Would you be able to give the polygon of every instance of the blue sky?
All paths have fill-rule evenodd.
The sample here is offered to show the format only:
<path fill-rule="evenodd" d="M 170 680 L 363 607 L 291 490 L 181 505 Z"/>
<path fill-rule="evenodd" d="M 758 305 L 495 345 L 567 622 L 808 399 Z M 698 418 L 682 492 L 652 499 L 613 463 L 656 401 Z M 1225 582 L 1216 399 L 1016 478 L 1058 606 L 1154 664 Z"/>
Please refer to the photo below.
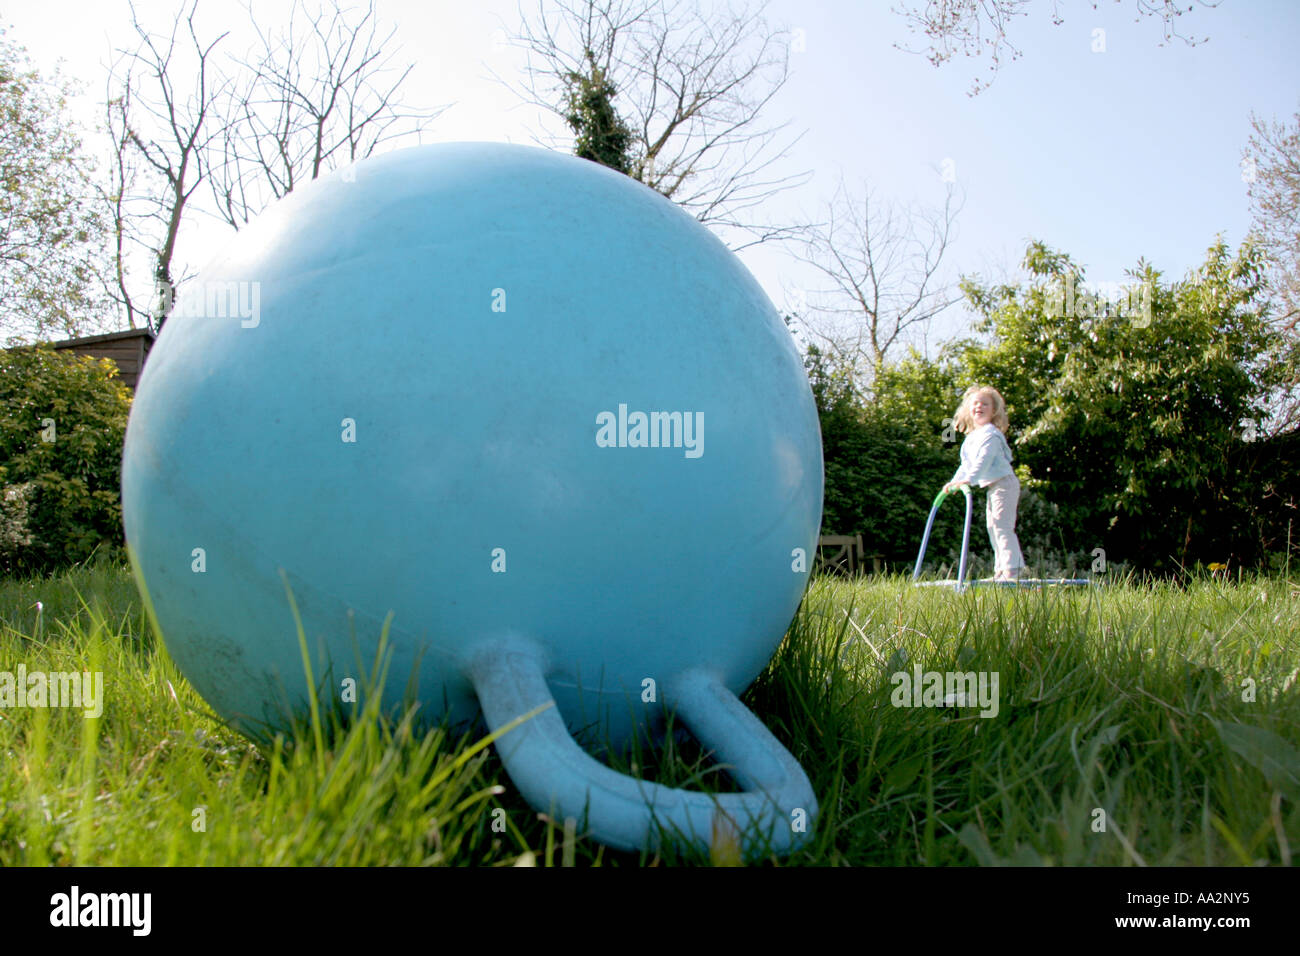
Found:
<path fill-rule="evenodd" d="M 785 172 L 811 171 L 808 183 L 772 200 L 764 212 L 772 219 L 816 215 L 842 175 L 850 183 L 868 182 L 880 198 L 933 203 L 943 195 L 940 170 L 947 159 L 966 198 L 948 272 L 999 275 L 1017 267 L 1028 238 L 1040 238 L 1083 263 L 1091 281 L 1116 282 L 1143 255 L 1172 278 L 1197 265 L 1217 232 L 1234 244 L 1243 238 L 1250 220 L 1240 161 L 1252 112 L 1287 121 L 1300 107 L 1300 66 L 1292 53 L 1300 34 L 1300 3 L 1227 0 L 1183 17 L 1181 30 L 1209 40 L 1193 48 L 1176 39 L 1164 45 L 1159 21 L 1136 17 L 1137 0 L 1062 1 L 1063 25 L 1050 23 L 1051 3 L 1043 0 L 1013 22 L 1011 38 L 1023 57 L 1005 64 L 992 86 L 974 98 L 967 95 L 973 77 L 987 75 L 988 59 L 955 59 L 940 69 L 893 46 L 915 41 L 889 2 L 773 0 L 767 16 L 800 31 L 804 50 L 792 55 L 792 78 L 770 107 L 770 118 L 805 134 L 788 156 Z M 501 45 L 501 25 L 515 22 L 515 0 L 486 0 L 480 3 L 377 1 L 380 16 L 398 25 L 405 57 L 417 62 L 408 98 L 417 103 L 453 105 L 435 124 L 433 139 L 531 142 L 534 134 L 557 127 L 488 75 L 514 76 L 518 55 Z M 87 84 L 78 114 L 95 121 L 109 50 L 130 38 L 125 1 L 16 3 L 0 0 L 0 22 L 45 71 L 64 57 L 64 70 Z M 788 305 L 791 291 L 816 283 L 808 270 L 779 247 L 759 247 L 741 255 L 779 306 Z M 198 266 L 227 239 L 226 230 L 212 220 L 195 220 L 183 236 L 180 255 Z M 242 14 L 234 3 L 199 4 L 209 23 L 239 29 Z M 936 327 L 933 340 L 963 331 L 970 317 L 952 309 Z M 142 0 L 142 15 L 164 25 L 174 4 L 164 0 Z M 259 16 L 285 6 L 278 0 L 258 0 Z M 1105 52 L 1094 52 L 1097 28 L 1105 31 Z"/>
<path fill-rule="evenodd" d="M 1063 3 L 1064 24 L 1052 26 L 1047 2 L 1015 22 L 1013 36 L 1023 58 L 1005 65 L 991 87 L 973 98 L 966 95 L 973 77 L 987 69 L 987 59 L 954 60 L 940 69 L 891 45 L 909 39 L 904 23 L 883 4 L 805 4 L 799 13 L 808 33 L 806 62 L 799 62 L 789 96 L 809 134 L 800 145 L 805 163 L 818 169 L 810 191 L 825 192 L 836 169 L 871 180 L 887 195 L 924 200 L 941 194 L 934 167 L 950 157 L 966 195 L 953 262 L 961 272 L 1016 268 L 1028 237 L 1040 238 L 1083 263 L 1091 280 L 1119 281 L 1141 255 L 1172 276 L 1198 264 L 1217 231 L 1236 244 L 1250 225 L 1240 161 L 1252 111 L 1288 120 L 1300 107 L 1300 71 L 1293 51 L 1300 34 L 1300 4 L 1232 2 L 1187 16 L 1183 31 L 1211 37 L 1192 49 L 1178 40 L 1161 48 L 1162 30 L 1152 17 L 1134 24 L 1136 3 Z M 1095 28 L 1105 29 L 1106 51 L 1092 53 Z"/>

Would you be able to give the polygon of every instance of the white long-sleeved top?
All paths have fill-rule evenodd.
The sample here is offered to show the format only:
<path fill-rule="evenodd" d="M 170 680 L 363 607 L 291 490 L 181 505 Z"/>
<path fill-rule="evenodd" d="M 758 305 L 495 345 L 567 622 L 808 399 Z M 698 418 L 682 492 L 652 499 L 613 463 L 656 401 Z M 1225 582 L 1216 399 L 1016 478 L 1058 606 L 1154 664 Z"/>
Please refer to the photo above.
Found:
<path fill-rule="evenodd" d="M 957 482 L 964 481 L 983 487 L 1014 473 L 1011 463 L 1012 453 L 1004 435 L 994 424 L 988 423 L 974 430 L 965 438 L 960 451 L 961 464 L 951 480 Z"/>

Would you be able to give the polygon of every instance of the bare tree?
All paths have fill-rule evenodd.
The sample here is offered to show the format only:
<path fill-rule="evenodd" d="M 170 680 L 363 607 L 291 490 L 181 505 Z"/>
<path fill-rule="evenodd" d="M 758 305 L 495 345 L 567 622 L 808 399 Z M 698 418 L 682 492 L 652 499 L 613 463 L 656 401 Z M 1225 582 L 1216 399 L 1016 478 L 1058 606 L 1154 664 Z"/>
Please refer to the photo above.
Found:
<path fill-rule="evenodd" d="M 1243 158 L 1243 171 L 1247 182 L 1255 235 L 1267 252 L 1271 267 L 1270 286 L 1277 299 L 1278 317 L 1285 330 L 1295 330 L 1300 320 L 1300 111 L 1290 125 L 1267 121 L 1251 114 L 1252 134 Z"/>
<path fill-rule="evenodd" d="M 224 125 L 216 107 L 232 82 L 219 65 L 215 52 L 226 32 L 209 41 L 201 40 L 194 21 L 199 0 L 194 0 L 186 13 L 182 7 L 165 36 L 148 30 L 131 4 L 131 23 L 138 40 L 135 48 L 124 51 L 110 73 L 110 84 L 119 91 L 108 100 L 108 123 L 114 146 L 109 199 L 113 213 L 117 257 L 118 297 L 131 326 L 136 315 L 150 315 L 160 325 L 164 321 L 179 283 L 172 270 L 179 232 L 190 203 L 208 174 L 207 150 Z M 127 289 L 125 258 L 130 244 L 147 244 L 152 257 L 155 306 L 147 313 Z M 151 233 L 152 243 L 136 234 L 142 229 Z M 131 210 L 142 202 L 148 208 L 143 212 Z M 137 174 L 146 173 L 143 188 Z M 144 188 L 144 196 L 130 190 Z"/>
<path fill-rule="evenodd" d="M 188 274 L 175 275 L 180 228 L 195 211 L 213 213 L 237 230 L 296 187 L 336 167 L 370 155 L 396 138 L 419 135 L 444 108 L 422 111 L 405 108 L 399 94 L 414 65 L 393 67 L 395 28 L 381 29 L 372 3 L 359 11 L 332 2 L 318 6 L 296 1 L 285 23 L 265 28 L 247 11 L 256 43 L 242 58 L 228 50 L 227 33 L 206 40 L 195 23 L 199 0 L 187 0 L 164 35 L 152 32 L 131 8 L 137 46 L 124 51 L 111 73 L 106 116 L 112 144 L 110 186 L 104 191 L 114 228 L 116 267 L 114 294 L 132 327 L 138 319 L 162 324 Z M 148 252 L 154 277 L 155 302 L 147 310 L 132 290 L 126 264 L 143 249 Z"/>
<path fill-rule="evenodd" d="M 105 99 L 105 126 L 111 145 L 108 186 L 100 186 L 102 200 L 107 208 L 111 232 L 113 273 L 107 282 L 111 290 L 110 294 L 123 313 L 127 326 L 132 329 L 137 328 L 136 317 L 148 322 L 148 316 L 135 306 L 126 275 L 127 247 L 134 237 L 127 197 L 129 190 L 133 190 L 136 182 L 136 172 L 131 156 L 132 146 L 126 120 L 129 111 L 128 90 L 115 97 L 110 78 L 110 93 Z"/>
<path fill-rule="evenodd" d="M 974 96 L 991 85 L 1002 64 L 1004 56 L 1013 62 L 1022 54 L 1007 36 L 1014 17 L 1027 15 L 1032 0 L 927 0 L 925 4 L 909 3 L 893 9 L 894 13 L 904 15 L 910 32 L 924 35 L 927 45 L 919 50 L 895 43 L 895 48 L 912 53 L 924 54 L 935 67 L 941 66 L 959 53 L 966 57 L 980 57 L 986 51 L 990 54 L 991 66 L 987 79 L 976 78 L 968 95 Z M 1177 38 L 1192 47 L 1206 41 L 1180 32 L 1178 19 L 1196 8 L 1198 0 L 1180 3 L 1173 0 L 1134 0 L 1138 17 L 1156 17 L 1164 30 L 1161 46 Z M 1051 16 L 1053 25 L 1063 24 L 1062 0 L 1051 0 Z M 1221 0 L 1199 0 L 1201 7 L 1216 7 Z M 1090 0 L 1091 8 L 1097 9 L 1099 0 Z"/>
<path fill-rule="evenodd" d="M 1272 304 L 1273 320 L 1289 353 L 1289 380 L 1272 399 L 1270 432 L 1288 431 L 1300 424 L 1300 301 L 1300 112 L 1296 112 L 1291 123 L 1271 122 L 1252 114 L 1250 142 L 1243 155 L 1243 178 L 1247 181 L 1252 217 L 1252 237 L 1260 244 L 1266 259 L 1266 279 Z"/>
<path fill-rule="evenodd" d="M 684 0 L 539 0 L 531 15 L 519 8 L 520 24 L 514 40 L 527 54 L 526 79 L 516 90 L 526 100 L 568 121 L 575 92 L 582 86 L 610 89 L 619 113 L 631 133 L 629 174 L 682 206 L 704 224 L 742 232 L 744 240 L 733 249 L 793 235 L 791 227 L 759 222 L 754 211 L 774 193 L 806 181 L 807 173 L 780 175 L 775 169 L 797 139 L 785 141 L 786 124 L 770 125 L 763 115 L 788 78 L 790 41 L 783 31 L 770 27 L 762 15 L 766 6 L 706 10 Z"/>
<path fill-rule="evenodd" d="M 856 369 L 859 375 L 874 377 L 893 347 L 928 331 L 933 318 L 960 298 L 951 284 L 944 283 L 939 272 L 954 235 L 955 221 L 963 203 L 952 184 L 947 185 L 943 206 L 931 209 L 878 202 L 865 184 L 855 195 L 841 182 L 833 198 L 827 204 L 825 222 L 809 223 L 798 257 L 819 270 L 827 284 L 809 291 L 808 304 L 812 315 L 802 321 L 808 332 L 825 344 L 838 363 Z"/>
<path fill-rule="evenodd" d="M 371 155 L 382 145 L 401 138 L 419 139 L 430 123 L 447 108 L 416 110 L 404 106 L 400 93 L 415 64 L 393 65 L 398 52 L 391 47 L 397 28 L 381 29 L 372 1 L 360 13 L 335 2 L 313 8 L 296 0 L 285 23 L 273 30 L 260 26 L 249 7 L 249 16 L 259 40 L 255 50 L 239 62 L 246 83 L 229 93 L 225 109 L 228 120 L 213 151 L 210 182 L 218 214 L 235 229 L 242 227 L 270 203 L 325 172 Z"/>

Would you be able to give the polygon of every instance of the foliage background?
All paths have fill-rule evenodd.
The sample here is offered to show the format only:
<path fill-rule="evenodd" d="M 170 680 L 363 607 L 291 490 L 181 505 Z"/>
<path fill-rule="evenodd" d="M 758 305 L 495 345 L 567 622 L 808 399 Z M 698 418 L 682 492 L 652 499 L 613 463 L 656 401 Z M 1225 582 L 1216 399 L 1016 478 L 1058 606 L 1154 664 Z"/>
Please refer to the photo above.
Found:
<path fill-rule="evenodd" d="M 1026 284 L 989 286 L 969 277 L 962 281 L 969 305 L 980 315 L 972 337 L 949 342 L 934 361 L 915 353 L 884 366 L 867 388 L 854 384 L 852 374 L 814 347 L 806 363 L 822 423 L 826 464 L 824 533 L 863 533 L 865 547 L 896 563 L 913 561 L 932 498 L 957 467 L 960 436 L 950 424 L 962 391 L 974 383 L 998 388 L 1008 402 L 1013 447 L 1023 488 L 1018 529 L 1030 566 L 1088 570 L 1096 547 L 1109 559 L 1160 573 L 1196 563 L 1265 566 L 1279 564 L 1300 534 L 1300 463 L 1296 430 L 1268 433 L 1268 404 L 1295 362 L 1295 343 L 1275 330 L 1263 282 L 1264 258 L 1250 241 L 1234 252 L 1219 238 L 1196 273 L 1172 282 L 1141 260 L 1130 273 L 1132 288 L 1112 299 L 1089 290 L 1083 272 L 1067 255 L 1032 241 L 1025 254 Z M 942 509 L 930 547 L 935 558 L 950 558 L 959 544 L 960 506 Z M 981 513 L 972 530 L 972 552 L 987 550 Z"/>
<path fill-rule="evenodd" d="M 39 346 L 0 351 L 0 545 L 0 574 L 42 573 L 88 559 L 97 550 L 111 555 L 121 547 L 120 461 L 131 397 L 112 362 Z M 47 430 L 46 420 L 53 420 L 53 431 Z"/>

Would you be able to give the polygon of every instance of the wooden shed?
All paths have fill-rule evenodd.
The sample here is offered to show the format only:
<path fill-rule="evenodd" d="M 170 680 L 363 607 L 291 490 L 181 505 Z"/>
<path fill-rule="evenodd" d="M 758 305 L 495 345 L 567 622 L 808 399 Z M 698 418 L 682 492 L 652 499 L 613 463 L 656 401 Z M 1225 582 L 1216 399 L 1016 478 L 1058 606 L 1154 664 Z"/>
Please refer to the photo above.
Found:
<path fill-rule="evenodd" d="M 118 367 L 121 379 L 128 388 L 134 391 L 146 358 L 156 336 L 149 328 L 144 328 L 72 339 L 51 343 L 54 349 L 69 349 L 79 354 L 112 359 Z"/>

